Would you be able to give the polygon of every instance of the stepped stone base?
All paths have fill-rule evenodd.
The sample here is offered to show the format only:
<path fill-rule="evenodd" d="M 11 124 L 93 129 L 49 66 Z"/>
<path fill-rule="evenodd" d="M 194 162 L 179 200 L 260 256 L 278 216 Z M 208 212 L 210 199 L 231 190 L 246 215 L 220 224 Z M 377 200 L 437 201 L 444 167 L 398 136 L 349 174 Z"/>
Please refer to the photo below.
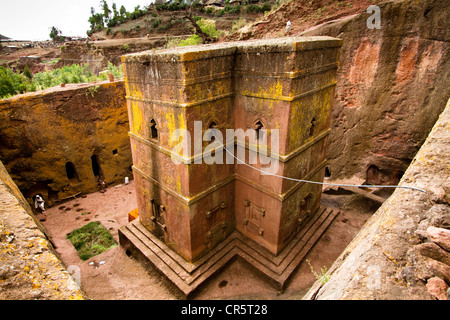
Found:
<path fill-rule="evenodd" d="M 268 279 L 275 289 L 282 291 L 290 277 L 309 251 L 340 212 L 339 211 L 327 208 L 321 208 L 313 217 L 282 251 L 279 255 L 275 256 L 266 249 L 236 231 L 218 245 L 207 254 L 193 263 L 189 263 L 151 233 L 136 219 L 119 230 L 119 238 L 121 246 L 130 253 L 144 258 L 158 269 L 188 298 L 190 294 L 210 277 L 235 258 L 239 257 L 254 267 L 256 271 Z"/>

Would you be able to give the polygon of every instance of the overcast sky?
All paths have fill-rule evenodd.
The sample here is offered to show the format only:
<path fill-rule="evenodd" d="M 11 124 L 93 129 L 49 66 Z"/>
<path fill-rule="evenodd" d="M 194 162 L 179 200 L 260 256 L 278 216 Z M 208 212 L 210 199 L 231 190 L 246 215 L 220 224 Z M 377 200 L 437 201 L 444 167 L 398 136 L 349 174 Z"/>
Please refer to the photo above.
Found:
<path fill-rule="evenodd" d="M 56 27 L 66 36 L 86 36 L 86 32 L 90 26 L 88 21 L 90 14 L 90 8 L 93 6 L 96 12 L 102 12 L 100 5 L 100 0 L 74 0 L 70 1 L 64 0 L 0 0 L 0 34 L 16 40 L 44 40 L 48 39 L 52 25 Z M 110 10 L 114 1 L 118 10 L 123 4 L 128 11 L 133 11 L 138 4 L 142 8 L 152 2 L 152 0 L 107 0 Z"/>

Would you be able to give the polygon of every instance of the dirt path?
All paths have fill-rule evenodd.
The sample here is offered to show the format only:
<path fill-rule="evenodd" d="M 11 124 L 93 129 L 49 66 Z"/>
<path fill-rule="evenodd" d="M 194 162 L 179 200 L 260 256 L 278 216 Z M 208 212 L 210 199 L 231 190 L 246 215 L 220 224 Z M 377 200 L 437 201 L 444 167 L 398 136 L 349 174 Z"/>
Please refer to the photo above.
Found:
<path fill-rule="evenodd" d="M 181 298 L 166 279 L 151 267 L 145 267 L 130 257 L 118 246 L 85 261 L 81 260 L 66 235 L 74 229 L 79 228 L 92 221 L 99 221 L 108 229 L 118 243 L 118 229 L 128 223 L 128 213 L 137 207 L 135 195 L 134 182 L 108 188 L 105 193 L 96 192 L 64 203 L 47 210 L 47 219 L 43 223 L 61 259 L 69 270 L 74 272 L 73 276 L 80 281 L 81 287 L 88 297 L 94 300 L 132 300 L 136 299 L 149 300 L 168 300 Z M 235 260 L 221 272 L 214 276 L 195 293 L 192 299 L 300 299 L 316 280 L 307 263 L 303 262 L 293 276 L 291 281 L 283 293 L 279 293 L 253 272 L 250 266 L 239 260 Z M 329 268 L 335 260 L 376 208 L 368 206 L 366 200 L 356 195 L 323 195 L 323 203 L 329 206 L 339 206 L 341 213 L 306 257 L 317 271 L 324 267 Z"/>

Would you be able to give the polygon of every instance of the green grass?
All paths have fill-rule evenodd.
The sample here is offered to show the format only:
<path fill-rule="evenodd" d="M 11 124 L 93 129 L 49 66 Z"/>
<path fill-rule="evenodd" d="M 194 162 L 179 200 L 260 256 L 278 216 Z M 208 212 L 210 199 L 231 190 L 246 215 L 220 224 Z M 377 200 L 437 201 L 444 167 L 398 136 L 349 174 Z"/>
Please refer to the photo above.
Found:
<path fill-rule="evenodd" d="M 71 242 L 74 246 L 82 260 L 86 260 L 93 256 L 97 255 L 103 252 L 116 246 L 117 244 L 107 229 L 99 222 L 91 222 L 78 229 L 73 230 L 72 232 L 67 235 L 67 237 Z"/>

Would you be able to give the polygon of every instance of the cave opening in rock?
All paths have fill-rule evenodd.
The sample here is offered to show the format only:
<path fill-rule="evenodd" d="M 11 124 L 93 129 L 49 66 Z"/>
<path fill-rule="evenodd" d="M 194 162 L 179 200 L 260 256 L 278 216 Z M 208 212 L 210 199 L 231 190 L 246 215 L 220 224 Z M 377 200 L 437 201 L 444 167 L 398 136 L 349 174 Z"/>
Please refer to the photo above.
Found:
<path fill-rule="evenodd" d="M 34 203 L 35 197 L 38 193 L 42 196 L 46 203 L 46 207 L 52 206 L 54 203 L 58 198 L 58 191 L 54 191 L 50 186 L 53 182 L 54 181 L 50 179 L 48 180 L 42 181 L 38 181 L 35 183 L 28 189 L 24 191 L 24 195 L 28 198 L 31 199 L 31 204 L 34 209 Z"/>
<path fill-rule="evenodd" d="M 379 184 L 379 176 L 380 172 L 379 168 L 375 165 L 374 166 L 373 164 L 369 166 L 366 172 L 366 183 L 369 184 L 375 185 Z"/>
<path fill-rule="evenodd" d="M 93 173 L 97 180 L 99 179 L 103 179 L 103 173 L 100 165 L 98 156 L 97 155 L 93 155 L 92 157 L 91 155 L 91 160 Z"/>
<path fill-rule="evenodd" d="M 324 177 L 326 178 L 330 178 L 331 176 L 331 174 L 330 167 L 328 166 L 325 167 L 325 172 Z"/>
<path fill-rule="evenodd" d="M 79 177 L 74 164 L 71 162 L 67 162 L 65 166 L 67 178 L 70 180 L 68 181 L 79 181 Z"/>

